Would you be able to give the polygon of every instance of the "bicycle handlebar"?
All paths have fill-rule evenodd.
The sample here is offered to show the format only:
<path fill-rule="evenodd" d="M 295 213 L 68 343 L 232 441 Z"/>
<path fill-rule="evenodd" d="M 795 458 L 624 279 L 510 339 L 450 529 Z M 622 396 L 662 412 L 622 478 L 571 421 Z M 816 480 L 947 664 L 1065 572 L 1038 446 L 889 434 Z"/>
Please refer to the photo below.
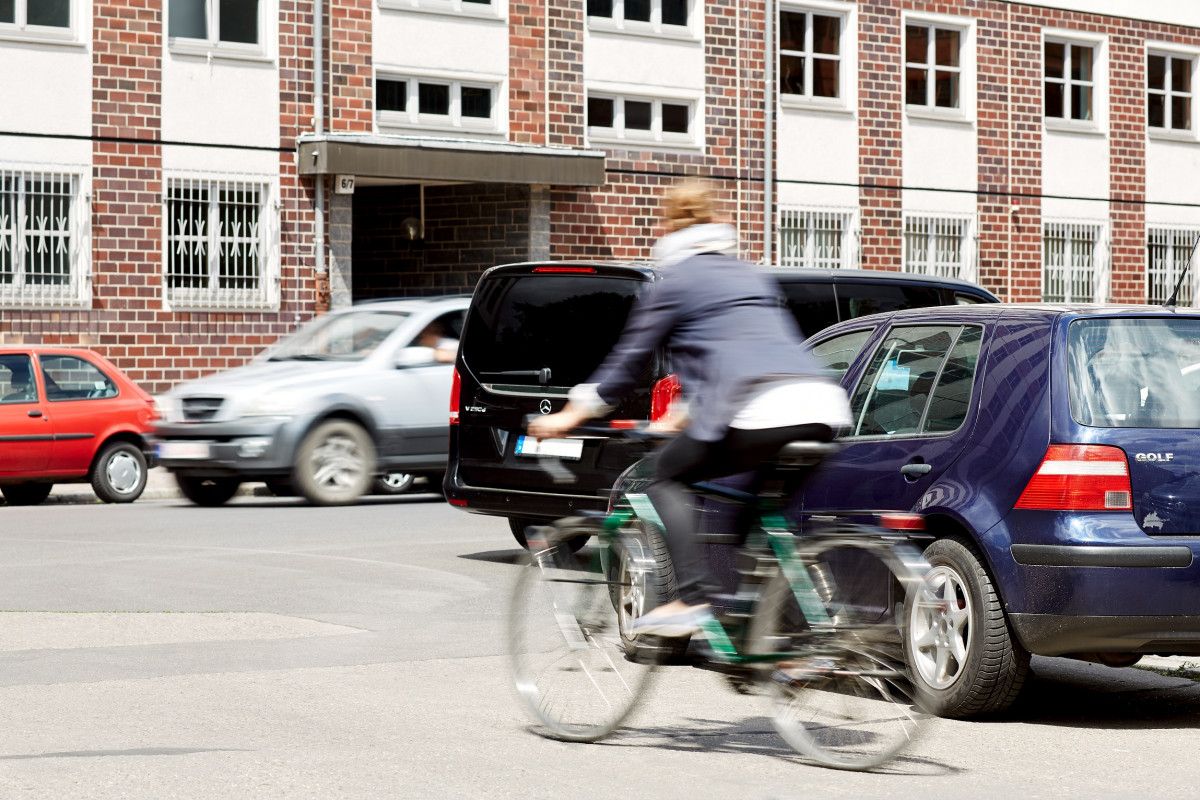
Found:
<path fill-rule="evenodd" d="M 642 420 L 614 420 L 605 425 L 586 425 L 578 426 L 565 435 L 568 439 L 574 436 L 603 436 L 611 438 L 621 438 L 633 440 L 658 440 L 672 438 L 675 433 L 651 429 L 649 422 Z M 526 414 L 523 420 L 523 428 L 528 429 L 529 424 L 540 415 Z"/>

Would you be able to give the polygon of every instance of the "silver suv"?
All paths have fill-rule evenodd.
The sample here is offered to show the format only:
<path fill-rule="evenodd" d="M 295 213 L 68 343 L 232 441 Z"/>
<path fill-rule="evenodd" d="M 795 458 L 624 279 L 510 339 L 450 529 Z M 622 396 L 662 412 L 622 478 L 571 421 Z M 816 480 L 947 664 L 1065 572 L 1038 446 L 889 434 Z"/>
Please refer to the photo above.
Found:
<path fill-rule="evenodd" d="M 454 355 L 469 297 L 375 301 L 327 314 L 315 319 L 244 366 L 177 386 L 159 399 L 164 417 L 154 426 L 158 463 L 172 471 L 183 494 L 198 505 L 215 506 L 230 500 L 244 481 L 264 481 L 275 494 L 299 493 L 316 505 L 349 504 L 368 492 L 393 493 L 407 489 L 418 476 L 437 488 L 447 460 L 448 414 Z"/>

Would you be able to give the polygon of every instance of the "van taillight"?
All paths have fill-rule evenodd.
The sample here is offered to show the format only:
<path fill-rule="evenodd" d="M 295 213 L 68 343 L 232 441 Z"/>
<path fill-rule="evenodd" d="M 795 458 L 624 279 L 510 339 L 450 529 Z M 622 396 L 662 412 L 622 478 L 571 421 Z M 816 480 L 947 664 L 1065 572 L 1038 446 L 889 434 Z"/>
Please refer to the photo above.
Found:
<path fill-rule="evenodd" d="M 456 368 L 453 373 L 449 407 L 449 423 L 453 425 L 459 423 L 459 413 L 461 382 L 460 374 Z"/>
<path fill-rule="evenodd" d="M 681 393 L 681 386 L 675 374 L 669 374 L 656 382 L 652 388 L 650 422 L 656 422 L 662 420 L 667 414 L 671 404 Z"/>
<path fill-rule="evenodd" d="M 1132 493 L 1127 459 L 1124 451 L 1117 447 L 1097 445 L 1071 445 L 1051 444 L 1041 464 L 1022 494 L 1015 507 L 1022 509 L 1061 510 L 1132 510 Z"/>

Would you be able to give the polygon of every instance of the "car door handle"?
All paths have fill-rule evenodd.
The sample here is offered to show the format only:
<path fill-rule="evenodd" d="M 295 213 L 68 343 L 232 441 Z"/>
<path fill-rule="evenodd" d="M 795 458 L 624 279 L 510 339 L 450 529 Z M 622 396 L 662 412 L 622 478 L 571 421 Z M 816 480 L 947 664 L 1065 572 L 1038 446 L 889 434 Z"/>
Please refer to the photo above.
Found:
<path fill-rule="evenodd" d="M 27 416 L 35 418 L 40 417 L 44 414 L 41 410 L 36 409 L 27 411 Z"/>
<path fill-rule="evenodd" d="M 911 463 L 903 466 L 900 471 L 906 478 L 916 478 L 925 475 L 932 471 L 932 465 L 921 463 Z"/>

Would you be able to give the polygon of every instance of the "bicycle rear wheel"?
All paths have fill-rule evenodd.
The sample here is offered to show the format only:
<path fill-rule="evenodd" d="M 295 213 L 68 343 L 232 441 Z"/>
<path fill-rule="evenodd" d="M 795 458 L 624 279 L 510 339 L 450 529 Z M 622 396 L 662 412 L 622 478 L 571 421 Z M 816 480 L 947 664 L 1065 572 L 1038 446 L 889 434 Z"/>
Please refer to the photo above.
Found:
<path fill-rule="evenodd" d="M 922 573 L 909 565 L 920 561 L 900 558 L 894 544 L 857 537 L 820 537 L 798 540 L 798 553 L 811 578 L 828 621 L 806 621 L 790 582 L 778 573 L 766 585 L 751 624 L 750 652 L 774 659 L 760 669 L 760 680 L 770 701 L 774 727 L 793 749 L 826 766 L 847 769 L 868 769 L 887 762 L 916 740 L 930 716 L 919 707 L 906 675 L 900 630 L 902 611 L 926 587 Z"/>
<path fill-rule="evenodd" d="M 607 574 L 599 559 L 571 553 L 565 543 L 550 544 L 545 550 L 531 549 L 533 563 L 520 571 L 512 596 L 509 623 L 510 664 L 518 694 L 548 736 L 570 741 L 596 741 L 619 727 L 648 686 L 656 665 L 627 659 L 614 601 L 620 594 L 617 576 Z"/>

